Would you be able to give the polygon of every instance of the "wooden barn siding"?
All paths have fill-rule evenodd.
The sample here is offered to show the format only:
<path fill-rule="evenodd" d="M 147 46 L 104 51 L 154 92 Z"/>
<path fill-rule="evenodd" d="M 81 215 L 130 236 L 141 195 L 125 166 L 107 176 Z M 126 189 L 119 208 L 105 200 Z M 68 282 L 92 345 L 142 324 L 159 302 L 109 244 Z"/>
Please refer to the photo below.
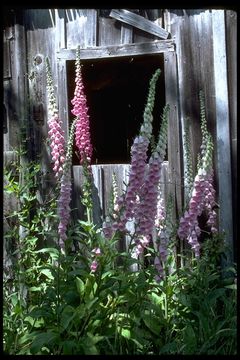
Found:
<path fill-rule="evenodd" d="M 30 150 L 31 146 L 29 115 L 29 108 L 27 100 L 28 91 L 26 75 L 27 74 L 26 55 L 25 28 L 22 25 L 16 24 L 4 30 L 5 32 L 5 41 L 7 41 L 9 46 L 9 53 L 8 64 L 4 63 L 4 66 L 10 66 L 11 71 L 5 79 L 3 84 L 4 94 L 4 102 L 6 107 L 7 127 L 4 137 L 4 165 L 9 167 L 9 164 L 11 167 L 11 161 L 17 161 L 16 150 L 19 150 L 20 140 L 20 133 L 26 139 L 26 145 Z M 4 224 L 4 232 L 14 226 L 14 220 L 7 218 L 11 211 L 17 209 L 19 205 L 19 199 L 12 194 L 8 195 L 5 194 L 3 204 Z M 16 245 L 16 240 L 12 239 L 7 241 L 4 236 L 3 243 L 3 265 L 5 269 L 7 268 L 5 275 L 10 276 L 9 269 L 12 263 L 11 251 Z M 22 157 L 19 159 L 21 167 L 26 168 L 26 157 Z M 23 227 L 20 227 L 20 237 L 25 235 Z M 19 177 L 20 184 L 23 185 L 22 171 Z"/>
<path fill-rule="evenodd" d="M 178 73 L 179 95 L 182 130 L 186 118 L 190 117 L 190 133 L 193 159 L 195 168 L 201 141 L 200 123 L 199 92 L 202 89 L 205 95 L 206 113 L 208 128 L 213 135 L 215 148 L 214 155 L 214 163 L 215 183 L 218 196 L 218 200 L 220 204 L 219 219 L 220 230 L 227 229 L 227 235 L 226 240 L 232 247 L 232 234 L 231 236 L 232 220 L 231 175 L 230 176 L 231 168 L 229 160 L 226 171 L 229 175 L 224 181 L 221 173 L 223 157 L 230 151 L 230 146 L 224 153 L 222 145 L 226 146 L 230 139 L 228 133 L 229 123 L 228 112 L 234 112 L 234 104 L 228 103 L 228 91 L 226 87 L 226 81 L 230 82 L 229 73 L 226 73 L 225 65 L 221 62 L 221 70 L 218 63 L 219 57 L 215 55 L 215 47 L 225 40 L 225 36 L 228 37 L 223 20 L 219 25 L 224 37 L 218 39 L 213 37 L 217 35 L 216 30 L 213 34 L 213 10 L 170 10 L 168 16 L 171 35 L 175 39 L 177 60 Z M 224 97 L 225 111 L 221 113 L 219 99 L 215 98 L 221 88 L 221 84 L 223 74 L 226 80 L 224 84 L 226 91 L 223 95 Z M 222 51 L 221 56 L 226 57 L 226 49 Z M 227 201 L 225 194 L 226 190 L 230 196 Z M 233 84 L 232 91 L 233 96 L 236 95 Z M 220 118 L 225 115 L 225 120 Z M 225 140 L 221 138 L 224 135 Z M 232 101 L 235 102 L 234 96 Z"/>
<path fill-rule="evenodd" d="M 230 118 L 228 84 L 227 53 L 226 43 L 225 10 L 212 10 L 213 37 L 214 68 L 215 90 L 216 112 L 216 139 L 217 167 L 219 206 L 220 204 L 219 215 L 219 230 L 225 233 L 225 238 L 229 246 L 228 260 L 232 260 L 233 239 L 232 206 L 233 202 L 232 195 L 232 179 L 231 156 L 230 125 Z"/>
<path fill-rule="evenodd" d="M 66 89 L 67 82 L 66 73 L 66 61 L 58 58 L 57 51 L 76 48 L 79 43 L 84 47 L 107 44 L 131 44 L 131 42 L 149 42 L 154 39 L 140 30 L 131 28 L 125 24 L 121 24 L 113 19 L 100 17 L 97 10 L 51 10 L 36 9 L 24 11 L 26 30 L 27 61 L 22 56 L 20 68 L 19 67 L 18 57 L 11 59 L 11 66 L 9 74 L 12 78 L 5 79 L 4 86 L 11 95 L 6 97 L 7 107 L 7 120 L 9 124 L 9 132 L 4 136 L 8 139 L 8 144 L 4 145 L 6 150 L 18 143 L 18 135 L 19 125 L 16 113 L 20 115 L 22 110 L 18 111 L 20 98 L 25 102 L 28 95 L 28 87 L 31 100 L 30 113 L 31 119 L 28 123 L 28 133 L 34 137 L 34 153 L 41 152 L 45 177 L 43 182 L 47 187 L 54 182 L 47 172 L 50 167 L 49 149 L 45 143 L 47 132 L 46 78 L 42 67 L 33 62 L 36 55 L 48 56 L 52 65 L 53 76 L 56 81 L 56 89 L 61 117 L 66 120 L 66 131 L 68 126 L 68 109 Z M 177 73 L 173 76 L 178 78 L 178 89 L 173 90 L 179 92 L 179 104 L 175 104 L 180 110 L 176 110 L 183 126 L 184 119 L 189 116 L 192 122 L 190 130 L 192 141 L 192 151 L 195 163 L 200 144 L 200 132 L 199 101 L 198 97 L 200 88 L 204 90 L 206 97 L 206 110 L 209 126 L 216 140 L 215 107 L 215 96 L 213 62 L 212 28 L 211 11 L 207 10 L 170 10 L 168 18 L 167 31 L 171 32 L 172 37 L 176 44 L 176 56 L 172 63 L 177 62 L 177 70 L 168 70 Z M 232 163 L 236 162 L 236 125 L 235 116 L 236 110 L 233 99 L 236 92 L 234 85 L 230 90 L 230 108 L 232 143 Z M 15 38 L 9 41 L 10 54 L 14 52 L 18 43 L 22 51 L 26 45 Z M 228 59 L 228 64 L 234 64 L 234 52 L 231 45 L 227 45 L 232 49 Z M 26 85 L 27 76 L 34 73 L 40 81 L 34 84 L 35 77 L 29 79 Z M 170 59 L 171 55 L 166 53 L 166 61 Z M 236 79 L 234 70 L 232 70 L 232 79 Z M 22 27 L 22 39 L 26 37 Z M 177 146 L 181 149 L 181 140 L 175 140 L 180 142 Z M 180 166 L 178 177 L 182 177 Z M 16 25 L 13 29 L 19 29 L 20 25 Z M 16 84 L 16 79 L 20 80 L 20 85 Z M 41 110 L 43 114 L 43 122 L 41 122 Z M 227 17 L 227 28 L 230 23 Z M 24 86 L 23 93 L 20 86 Z M 39 102 L 39 95 L 43 97 Z M 24 108 L 28 109 L 29 103 Z M 158 23 L 163 19 L 157 19 Z M 14 101 L 18 96 L 18 102 Z M 21 73 L 20 79 L 17 74 Z M 231 44 L 231 40 L 226 44 Z M 179 167 L 178 160 L 175 159 Z M 218 178 L 216 184 L 218 188 Z"/>
<path fill-rule="evenodd" d="M 69 116 L 67 86 L 66 59 L 57 57 L 60 51 L 67 49 L 75 49 L 80 44 L 81 48 L 85 48 L 108 45 L 131 44 L 133 40 L 134 31 L 139 30 L 131 28 L 127 25 L 108 17 L 99 16 L 99 10 L 91 9 L 27 9 L 24 13 L 26 28 L 27 48 L 28 54 L 27 65 L 29 74 L 35 74 L 35 76 L 29 78 L 29 93 L 31 101 L 31 108 L 30 110 L 32 121 L 34 143 L 34 154 L 40 156 L 43 173 L 42 190 L 43 195 L 48 193 L 48 188 L 54 185 L 54 180 L 51 174 L 50 156 L 49 147 L 46 142 L 48 128 L 47 123 L 47 97 L 46 88 L 45 57 L 48 56 L 52 67 L 52 71 L 56 86 L 56 94 L 59 105 L 59 113 L 60 117 L 63 121 L 66 138 L 69 130 Z M 36 66 L 34 60 L 37 55 L 42 56 L 43 63 Z M 140 31 L 142 35 L 141 41 L 150 40 L 147 33 Z M 162 22 L 158 18 L 156 22 Z"/>
<path fill-rule="evenodd" d="M 186 118 L 190 117 L 190 133 L 194 167 L 196 169 L 197 157 L 201 143 L 200 130 L 200 115 L 199 92 L 201 89 L 204 91 L 206 103 L 206 113 L 209 129 L 215 136 L 215 97 L 213 63 L 213 55 L 212 34 L 211 15 L 209 10 L 170 10 L 171 35 L 175 39 L 178 68 L 179 99 L 180 103 L 182 128 Z"/>
<path fill-rule="evenodd" d="M 229 111 L 230 121 L 231 147 L 231 155 L 232 177 L 233 209 L 233 226 L 234 252 L 235 260 L 236 262 L 237 246 L 237 211 L 237 182 L 237 12 L 230 10 L 226 10 L 226 37 L 227 55 L 228 77 L 229 106 L 230 112 Z"/>

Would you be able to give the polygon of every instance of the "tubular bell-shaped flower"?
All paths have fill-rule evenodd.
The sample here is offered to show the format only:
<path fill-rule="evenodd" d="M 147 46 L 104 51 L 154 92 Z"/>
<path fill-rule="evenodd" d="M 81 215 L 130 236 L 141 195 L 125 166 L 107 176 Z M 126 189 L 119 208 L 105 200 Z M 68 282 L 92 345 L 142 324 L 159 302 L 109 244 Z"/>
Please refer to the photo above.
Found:
<path fill-rule="evenodd" d="M 76 122 L 76 120 L 74 120 L 71 126 L 67 147 L 66 160 L 63 167 L 63 174 L 61 179 L 61 183 L 60 196 L 58 202 L 58 214 L 60 219 L 58 228 L 59 238 L 59 243 L 60 247 L 64 249 L 64 243 L 67 238 L 66 232 L 70 216 L 70 211 L 71 191 L 72 187 L 71 176 L 72 154 L 73 143 L 74 133 Z"/>
<path fill-rule="evenodd" d="M 76 140 L 76 144 L 78 148 L 80 156 L 80 164 L 85 164 L 83 163 L 91 164 L 92 152 L 93 151 L 92 147 L 90 135 L 90 130 L 88 110 L 86 97 L 84 91 L 84 87 L 82 77 L 80 58 L 80 47 L 78 46 L 76 53 L 76 60 L 75 64 L 76 68 L 76 80 L 75 78 L 76 85 L 74 93 L 74 97 L 70 102 L 75 106 L 71 111 L 77 118 L 75 136 Z"/>
<path fill-rule="evenodd" d="M 149 160 L 149 162 L 146 177 L 145 175 L 144 183 L 139 192 L 140 201 L 135 210 L 136 232 L 136 237 L 140 237 L 136 240 L 137 244 L 140 241 L 142 249 L 138 247 L 140 251 L 144 249 L 148 244 L 152 234 L 155 223 L 157 213 L 158 193 L 158 187 L 161 175 L 161 171 L 163 160 L 165 156 L 167 143 L 167 133 L 168 121 L 169 105 L 166 105 L 163 111 L 162 120 L 158 141 L 156 148 Z M 138 240 L 144 237 L 145 241 L 143 242 Z"/>
<path fill-rule="evenodd" d="M 194 252 L 196 257 L 200 257 L 200 246 L 198 239 L 201 233 L 198 223 L 198 217 L 205 211 L 207 211 L 208 217 L 207 225 L 211 226 L 211 233 L 217 233 L 216 224 L 216 212 L 212 209 L 216 205 L 215 200 L 215 191 L 213 187 L 213 167 L 212 163 L 213 149 L 213 143 L 212 138 L 207 129 L 204 99 L 202 90 L 199 97 L 200 101 L 201 129 L 202 137 L 201 152 L 198 157 L 198 172 L 194 180 L 192 194 L 188 205 L 188 209 L 181 218 L 178 230 L 178 235 L 182 240 L 186 238 Z"/>
<path fill-rule="evenodd" d="M 51 70 L 50 64 L 48 58 L 46 58 L 46 68 L 47 82 L 48 104 L 48 112 L 49 116 L 48 125 L 50 130 L 48 132 L 51 142 L 50 141 L 51 152 L 53 164 L 53 171 L 55 172 L 55 176 L 58 177 L 62 174 L 63 170 L 63 166 L 65 159 L 65 145 L 64 132 L 61 127 L 63 123 L 59 119 L 57 104 L 56 99 L 54 92 L 54 88 Z"/>
<path fill-rule="evenodd" d="M 204 210 L 208 210 L 211 215 L 213 203 L 209 204 L 209 201 L 215 201 L 212 197 L 207 195 L 210 190 L 211 186 L 209 182 L 210 178 L 209 176 L 211 167 L 212 157 L 212 150 L 213 150 L 211 137 L 208 133 L 208 137 L 206 143 L 206 147 L 205 154 L 201 160 L 202 166 L 199 170 L 194 180 L 193 189 L 191 198 L 189 202 L 189 210 L 185 211 L 184 215 L 180 220 L 180 225 L 178 230 L 178 234 L 181 239 L 187 239 L 189 243 L 194 251 L 196 257 L 200 257 L 200 245 L 198 241 L 201 231 L 198 224 L 198 217 L 202 214 Z M 210 215 L 209 215 L 212 220 L 215 214 L 212 214 L 212 219 Z M 212 225 L 213 229 L 216 228 Z M 214 225 L 215 223 L 211 224 Z"/>

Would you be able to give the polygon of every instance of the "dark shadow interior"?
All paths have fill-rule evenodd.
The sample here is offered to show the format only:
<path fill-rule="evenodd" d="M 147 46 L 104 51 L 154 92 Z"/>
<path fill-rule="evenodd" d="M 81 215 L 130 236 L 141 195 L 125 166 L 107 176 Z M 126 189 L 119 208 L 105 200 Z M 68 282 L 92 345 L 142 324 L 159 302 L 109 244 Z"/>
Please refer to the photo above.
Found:
<path fill-rule="evenodd" d="M 130 163 L 130 149 L 135 136 L 137 135 L 143 120 L 143 114 L 148 92 L 149 82 L 153 73 L 159 68 L 161 69 L 161 74 L 156 87 L 156 97 L 154 109 L 153 134 L 156 139 L 160 128 L 162 110 L 165 103 L 165 89 L 163 65 L 163 55 L 146 55 L 148 56 L 127 57 L 99 60 L 82 60 L 82 73 L 89 110 L 91 133 L 91 138 L 94 149 L 92 164 L 121 163 Z M 73 117 L 71 113 L 72 106 L 70 101 L 73 97 L 75 86 L 75 65 L 74 61 L 68 61 L 67 63 L 69 110 L 69 116 L 72 121 Z M 78 165 L 79 163 L 75 148 L 73 159 L 73 165 Z"/>

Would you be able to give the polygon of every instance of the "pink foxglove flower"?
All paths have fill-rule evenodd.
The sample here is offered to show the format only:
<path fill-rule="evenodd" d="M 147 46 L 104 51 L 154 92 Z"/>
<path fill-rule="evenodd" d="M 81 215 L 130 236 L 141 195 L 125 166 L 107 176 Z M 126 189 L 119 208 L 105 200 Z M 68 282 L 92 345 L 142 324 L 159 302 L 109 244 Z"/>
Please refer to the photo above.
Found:
<path fill-rule="evenodd" d="M 93 273 L 96 272 L 96 271 L 98 267 L 98 262 L 95 260 L 94 260 L 91 265 L 90 268 Z"/>
<path fill-rule="evenodd" d="M 76 86 L 74 94 L 74 98 L 70 101 L 74 106 L 71 112 L 77 117 L 76 129 L 75 136 L 76 140 L 76 144 L 78 148 L 80 156 L 80 164 L 85 164 L 83 163 L 91 164 L 92 152 L 93 151 L 92 147 L 90 135 L 90 130 L 88 110 L 86 97 L 84 91 L 84 87 L 82 77 L 80 58 L 80 48 L 78 47 L 76 54 L 76 76 L 75 83 L 76 81 Z"/>
<path fill-rule="evenodd" d="M 159 183 L 161 175 L 162 163 L 165 155 L 167 142 L 167 136 L 168 116 L 169 106 L 167 105 L 164 109 L 162 119 L 163 119 L 156 148 L 150 158 L 149 163 L 145 177 L 144 182 L 139 192 L 140 202 L 135 211 L 136 229 L 136 233 L 137 237 L 142 236 L 149 240 L 150 240 L 154 227 L 156 219 L 158 208 L 158 203 Z M 146 246 L 148 245 L 146 242 Z"/>
<path fill-rule="evenodd" d="M 100 248 L 94 248 L 92 251 L 92 253 L 96 256 L 100 256 L 101 255 L 101 251 Z"/>
<path fill-rule="evenodd" d="M 198 217 L 202 214 L 204 210 L 208 211 L 209 218 L 207 224 L 211 226 L 211 230 L 213 233 L 217 231 L 215 227 L 216 215 L 212 208 L 215 204 L 214 196 L 215 192 L 212 185 L 212 152 L 213 148 L 212 141 L 209 134 L 208 137 L 204 144 L 205 153 L 200 167 L 196 176 L 194 180 L 193 189 L 189 203 L 189 210 L 184 213 L 180 220 L 178 231 L 178 235 L 180 239 L 187 239 L 192 248 L 194 252 L 196 257 L 200 257 L 200 245 L 198 239 L 201 233 L 198 223 Z"/>
<path fill-rule="evenodd" d="M 62 123 L 59 119 L 57 104 L 56 98 L 54 92 L 54 88 L 51 70 L 49 60 L 47 57 L 46 59 L 47 86 L 48 100 L 48 112 L 49 118 L 48 123 L 49 129 L 48 133 L 50 140 L 51 153 L 52 157 L 53 165 L 53 171 L 55 172 L 55 176 L 58 177 L 62 175 L 63 170 L 63 166 L 65 159 L 65 145 L 64 132 L 62 128 Z"/>

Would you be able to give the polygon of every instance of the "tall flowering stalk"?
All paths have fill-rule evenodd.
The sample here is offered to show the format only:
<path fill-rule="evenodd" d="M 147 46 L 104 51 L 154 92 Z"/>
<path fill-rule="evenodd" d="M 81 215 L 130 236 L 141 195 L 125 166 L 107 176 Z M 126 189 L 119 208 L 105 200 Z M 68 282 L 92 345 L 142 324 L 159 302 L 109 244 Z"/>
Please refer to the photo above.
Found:
<path fill-rule="evenodd" d="M 78 148 L 80 156 L 80 164 L 82 165 L 86 163 L 90 165 L 91 161 L 93 148 L 92 147 L 90 135 L 90 130 L 88 110 L 86 97 L 84 91 L 84 86 L 82 78 L 81 66 L 80 59 L 80 47 L 78 46 L 76 53 L 76 60 L 75 64 L 76 70 L 76 77 L 75 79 L 76 85 L 74 93 L 74 98 L 70 101 L 74 106 L 71 111 L 73 115 L 77 116 L 76 129 L 75 134 L 76 144 Z"/>
<path fill-rule="evenodd" d="M 91 222 L 93 218 L 93 212 L 92 189 L 93 179 L 91 167 L 91 162 L 93 149 L 92 147 L 90 133 L 90 127 L 88 111 L 86 95 L 85 95 L 81 69 L 80 54 L 80 45 L 77 48 L 76 54 L 75 71 L 76 75 L 75 80 L 76 85 L 74 93 L 74 97 L 71 101 L 74 109 L 71 110 L 72 114 L 76 116 L 75 137 L 76 145 L 78 149 L 80 157 L 80 164 L 83 165 L 83 172 L 84 178 L 82 203 L 86 208 L 88 221 Z"/>
<path fill-rule="evenodd" d="M 185 167 L 184 172 L 185 198 L 186 202 L 190 200 L 191 192 L 193 184 L 193 178 L 194 180 L 192 161 L 190 146 L 189 122 L 189 121 L 188 117 L 185 121 L 184 132 L 184 144 L 183 142 L 184 150 L 184 159 Z"/>
<path fill-rule="evenodd" d="M 70 210 L 71 194 L 72 187 L 71 174 L 72 158 L 72 154 L 74 135 L 75 128 L 77 119 L 75 119 L 71 126 L 67 147 L 66 160 L 63 167 L 63 174 L 61 178 L 61 182 L 60 195 L 58 202 L 58 214 L 60 219 L 58 228 L 59 238 L 59 244 L 62 249 L 64 249 L 65 240 L 67 239 L 67 227 L 69 222 L 70 214 L 71 208 Z"/>
<path fill-rule="evenodd" d="M 131 148 L 131 164 L 129 177 L 128 184 L 125 196 L 119 198 L 117 203 L 119 208 L 119 213 L 121 214 L 120 219 L 113 224 L 113 229 L 123 231 L 126 229 L 126 225 L 127 221 L 134 218 L 135 210 L 138 203 L 140 190 L 143 185 L 147 168 L 147 152 L 150 141 L 152 130 L 152 123 L 153 117 L 152 113 L 154 105 L 155 97 L 155 91 L 156 83 L 161 72 L 158 68 L 151 79 L 149 87 L 149 91 L 146 105 L 143 116 L 143 123 L 140 130 L 140 134 L 134 139 L 134 142 Z M 121 211 L 122 207 L 124 208 L 123 212 Z"/>
<path fill-rule="evenodd" d="M 58 111 L 56 98 L 54 92 L 54 88 L 51 70 L 50 63 L 48 58 L 46 58 L 46 69 L 47 81 L 48 105 L 48 112 L 49 116 L 48 123 L 49 129 L 48 134 L 50 138 L 51 142 L 50 141 L 51 152 L 53 164 L 53 170 L 55 173 L 55 175 L 58 179 L 62 175 L 63 171 L 63 166 L 65 159 L 65 145 L 64 132 L 62 128 L 62 121 L 59 120 L 59 116 Z"/>
<path fill-rule="evenodd" d="M 198 161 L 198 172 L 194 180 L 192 194 L 188 205 L 188 209 L 181 218 L 178 230 L 178 235 L 182 240 L 186 239 L 194 252 L 196 257 L 200 257 L 200 245 L 198 239 L 201 233 L 198 221 L 198 217 L 205 211 L 207 211 L 208 217 L 207 225 L 211 227 L 211 233 L 217 233 L 216 224 L 216 219 L 217 215 L 213 208 L 216 204 L 215 199 L 215 191 L 213 187 L 213 167 L 212 163 L 213 151 L 213 142 L 211 136 L 208 132 L 206 123 L 204 102 L 202 93 L 200 93 L 201 121 L 202 141 L 201 150 L 201 154 Z"/>
<path fill-rule="evenodd" d="M 147 171 L 144 179 L 144 183 L 140 190 L 139 195 L 140 196 L 139 203 L 135 210 L 136 232 L 136 241 L 135 241 L 137 245 L 136 250 L 138 255 L 143 252 L 144 248 L 148 245 L 154 228 L 155 220 L 157 213 L 158 191 L 158 187 L 161 175 L 162 164 L 165 156 L 167 143 L 167 131 L 168 121 L 169 105 L 166 105 L 163 111 L 162 120 L 158 141 L 157 145 L 149 160 Z"/>

